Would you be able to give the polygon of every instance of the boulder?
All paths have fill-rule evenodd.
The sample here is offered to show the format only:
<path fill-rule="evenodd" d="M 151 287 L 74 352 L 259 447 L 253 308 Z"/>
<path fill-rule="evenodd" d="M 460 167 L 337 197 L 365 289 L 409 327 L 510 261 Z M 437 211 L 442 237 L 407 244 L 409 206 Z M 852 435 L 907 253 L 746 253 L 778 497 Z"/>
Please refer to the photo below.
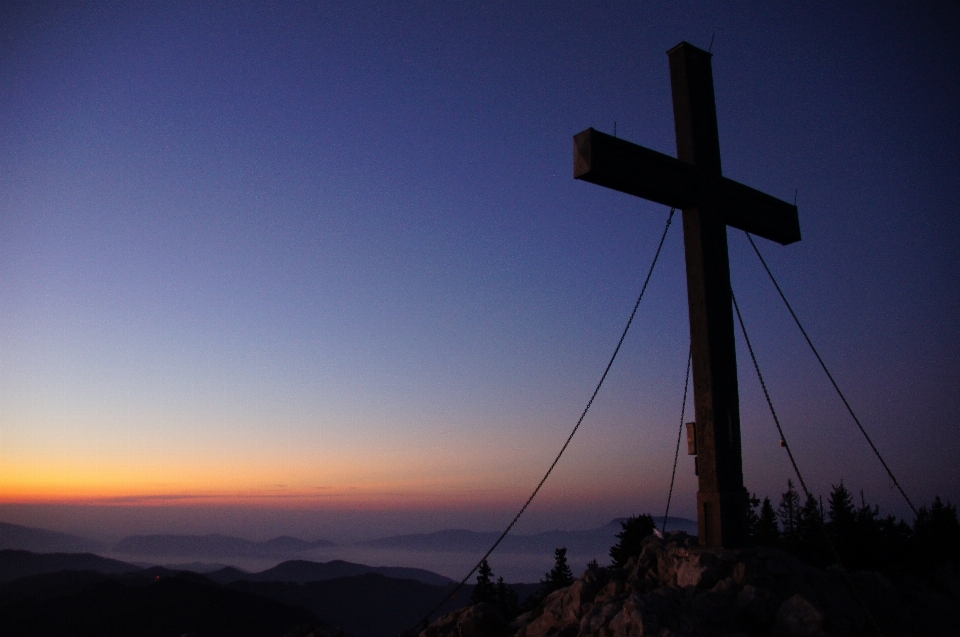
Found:
<path fill-rule="evenodd" d="M 713 550 L 696 547 L 688 547 L 677 544 L 670 544 L 658 557 L 658 570 L 661 582 L 666 585 L 675 587 L 699 589 L 712 587 L 719 579 L 721 568 L 721 562 Z"/>
<path fill-rule="evenodd" d="M 767 625 L 771 620 L 776 610 L 774 593 L 761 587 L 746 584 L 737 594 L 735 604 L 741 618 L 748 627 L 753 627 Z"/>
<path fill-rule="evenodd" d="M 592 597 L 590 593 L 592 587 L 581 578 L 568 587 L 551 593 L 543 602 L 540 614 L 532 619 L 526 627 L 517 634 L 527 637 L 543 637 L 551 635 L 567 626 L 579 625 L 580 620 L 589 607 Z"/>
<path fill-rule="evenodd" d="M 619 613 L 609 622 L 607 631 L 604 633 L 609 637 L 645 637 L 656 634 L 661 629 L 656 613 L 648 609 L 643 597 L 634 594 L 625 600 Z"/>
<path fill-rule="evenodd" d="M 824 620 L 824 615 L 808 600 L 800 594 L 796 594 L 781 603 L 776 615 L 776 627 L 775 634 L 779 637 L 814 637 L 823 635 L 822 628 Z"/>
<path fill-rule="evenodd" d="M 507 623 L 501 612 L 495 607 L 486 603 L 482 603 L 456 610 L 441 617 L 420 633 L 420 637 L 503 637 L 507 632 Z"/>

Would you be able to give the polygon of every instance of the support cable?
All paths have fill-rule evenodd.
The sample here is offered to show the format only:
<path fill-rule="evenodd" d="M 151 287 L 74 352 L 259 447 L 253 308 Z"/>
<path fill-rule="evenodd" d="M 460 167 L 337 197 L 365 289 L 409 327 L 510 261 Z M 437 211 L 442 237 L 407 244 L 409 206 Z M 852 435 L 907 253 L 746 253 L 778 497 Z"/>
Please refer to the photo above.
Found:
<path fill-rule="evenodd" d="M 752 345 L 747 334 L 742 316 L 734 294 L 731 288 L 731 299 L 752 361 L 783 446 L 787 453 L 801 487 L 809 500 L 814 499 L 812 493 L 808 488 L 787 441 L 760 370 Z M 856 587 L 834 543 L 828 533 L 822 518 L 818 514 L 817 523 L 826 543 L 837 562 L 844 577 L 853 594 L 866 614 L 878 635 L 884 634 L 874 616 L 869 609 Z"/>
<path fill-rule="evenodd" d="M 675 479 L 680 446 L 684 424 L 685 416 L 685 408 L 687 400 L 692 360 L 692 346 L 690 347 L 686 369 L 685 382 L 679 427 L 672 473 L 665 512 L 661 528 L 661 532 L 665 537 L 667 520 L 671 502 Z"/>
<path fill-rule="evenodd" d="M 772 415 L 781 440 L 801 486 L 807 496 L 812 498 L 812 494 L 807 487 L 791 450 L 786 440 L 778 417 L 775 410 L 757 361 L 742 318 L 735 296 L 731 289 L 731 297 L 736 314 L 756 372 L 758 376 L 763 392 Z"/>
<path fill-rule="evenodd" d="M 790 304 L 755 243 L 750 233 L 745 232 L 750 243 L 784 303 L 834 388 L 862 434 L 886 471 L 891 480 L 908 504 L 916 517 L 919 512 L 903 489 L 863 426 L 836 382 Z"/>
<path fill-rule="evenodd" d="M 651 264 L 636 302 L 617 345 L 597 385 L 576 424 L 543 477 L 519 511 L 490 548 L 470 571 L 451 591 L 447 596 L 430 611 L 417 624 L 407 631 L 405 635 L 414 634 L 418 627 L 428 625 L 430 617 L 435 613 L 461 589 L 480 566 L 494 551 L 505 538 L 534 499 L 559 461 L 586 416 L 607 376 L 631 326 L 648 285 L 662 249 L 676 209 L 671 207 L 666 224 Z"/>

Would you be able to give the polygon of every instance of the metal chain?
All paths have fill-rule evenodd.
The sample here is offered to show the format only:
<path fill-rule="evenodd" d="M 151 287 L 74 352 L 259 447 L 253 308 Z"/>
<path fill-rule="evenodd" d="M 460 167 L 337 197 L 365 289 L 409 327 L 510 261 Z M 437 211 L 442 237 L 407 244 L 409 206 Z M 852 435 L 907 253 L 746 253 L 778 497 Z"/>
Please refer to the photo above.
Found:
<path fill-rule="evenodd" d="M 419 622 L 403 634 L 407 635 L 414 634 L 418 627 L 428 625 L 430 617 L 435 613 L 461 589 L 480 566 L 494 551 L 509 533 L 536 496 L 559 461 L 586 416 L 607 376 L 620 349 L 637 312 L 638 308 L 647 288 L 664 243 L 675 213 L 675 209 L 671 207 L 666 224 L 651 264 L 641 289 L 640 293 L 617 345 L 596 387 L 580 417 L 555 458 L 538 484 L 522 507 L 491 547 L 469 572 L 452 590 L 449 594 L 430 611 Z"/>
<path fill-rule="evenodd" d="M 808 500 L 814 499 L 802 475 L 787 441 L 760 370 L 752 345 L 749 339 L 741 313 L 734 294 L 731 287 L 731 299 L 752 361 L 781 440 L 781 444 L 785 448 L 799 482 Z M 835 546 L 827 531 L 821 516 L 817 516 L 818 526 L 845 579 L 852 592 L 872 624 L 878 635 L 882 637 L 883 633 L 876 619 L 870 611 L 862 597 L 858 591 Z"/>
<path fill-rule="evenodd" d="M 686 369 L 685 381 L 679 428 L 678 433 L 672 472 L 665 513 L 661 527 L 661 533 L 666 535 L 666 529 L 667 519 L 670 507 L 674 485 L 680 446 L 685 417 L 685 413 L 692 361 L 692 345 L 689 351 Z"/>
<path fill-rule="evenodd" d="M 834 388 L 862 434 L 894 484 L 908 504 L 915 516 L 919 515 L 917 509 L 905 492 L 856 415 L 813 343 L 797 316 L 767 264 L 749 233 L 745 232 L 750 243 L 784 303 Z"/>

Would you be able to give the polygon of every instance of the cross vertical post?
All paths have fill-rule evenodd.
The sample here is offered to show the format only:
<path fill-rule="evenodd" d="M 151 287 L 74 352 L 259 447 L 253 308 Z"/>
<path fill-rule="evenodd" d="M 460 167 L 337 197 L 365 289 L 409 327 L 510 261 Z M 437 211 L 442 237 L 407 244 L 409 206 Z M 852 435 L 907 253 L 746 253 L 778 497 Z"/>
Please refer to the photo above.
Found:
<path fill-rule="evenodd" d="M 697 497 L 699 543 L 703 546 L 740 547 L 746 540 L 747 493 L 743 484 L 737 368 L 726 227 L 732 226 L 785 245 L 801 240 L 797 207 L 722 176 L 710 53 L 683 42 L 668 52 L 671 80 L 678 159 L 605 134 L 590 128 L 574 136 L 574 178 L 682 209 L 696 417 L 694 432 L 699 486 Z"/>
<path fill-rule="evenodd" d="M 699 485 L 697 497 L 699 541 L 701 545 L 734 547 L 744 544 L 747 498 L 743 482 L 738 387 L 726 225 L 722 213 L 714 201 L 707 199 L 697 205 L 682 208 L 695 401 L 697 462 Z M 692 165 L 702 176 L 719 179 L 722 175 L 710 54 L 683 43 L 667 52 L 669 56 L 678 159 Z"/>

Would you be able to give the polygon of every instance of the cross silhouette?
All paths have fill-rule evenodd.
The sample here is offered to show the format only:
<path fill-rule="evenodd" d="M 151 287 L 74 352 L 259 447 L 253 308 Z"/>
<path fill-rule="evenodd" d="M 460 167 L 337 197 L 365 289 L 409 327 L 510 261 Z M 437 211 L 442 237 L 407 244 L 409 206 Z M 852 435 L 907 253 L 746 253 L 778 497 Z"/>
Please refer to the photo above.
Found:
<path fill-rule="evenodd" d="M 605 134 L 590 128 L 574 136 L 574 178 L 682 209 L 696 417 L 695 448 L 699 488 L 697 496 L 699 542 L 703 546 L 738 547 L 744 543 L 748 499 L 743 483 L 738 387 L 726 228 L 727 224 L 785 245 L 801 240 L 797 207 L 722 176 L 710 53 L 683 42 L 668 51 L 678 159 Z"/>

